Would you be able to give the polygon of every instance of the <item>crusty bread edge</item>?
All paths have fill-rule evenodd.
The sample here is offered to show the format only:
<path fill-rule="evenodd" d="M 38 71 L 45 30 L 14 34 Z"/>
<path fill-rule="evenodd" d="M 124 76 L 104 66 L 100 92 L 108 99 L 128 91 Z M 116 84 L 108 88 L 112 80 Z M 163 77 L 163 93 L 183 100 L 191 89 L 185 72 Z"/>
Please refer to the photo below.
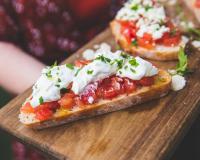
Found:
<path fill-rule="evenodd" d="M 27 124 L 24 124 L 32 128 L 37 130 L 47 128 L 64 124 L 78 120 L 95 116 L 100 115 L 111 112 L 116 111 L 130 107 L 153 99 L 159 98 L 167 94 L 171 87 L 171 76 L 165 71 L 160 69 L 159 73 L 159 77 L 163 77 L 166 81 L 149 87 L 143 87 L 138 91 L 131 94 L 127 96 L 128 95 L 123 95 L 114 99 L 110 100 L 103 100 L 102 103 L 98 103 L 93 105 L 88 105 L 91 107 L 86 107 L 85 109 L 81 110 L 79 110 L 70 114 L 60 117 L 55 117 L 52 119 L 46 121 Z"/>
<path fill-rule="evenodd" d="M 163 51 L 154 49 L 150 50 L 145 48 L 140 47 L 136 47 L 132 45 L 128 44 L 124 37 L 120 34 L 120 24 L 115 20 L 113 20 L 110 24 L 111 31 L 114 36 L 116 41 L 124 51 L 128 52 L 136 56 L 138 56 L 137 55 L 141 57 L 146 58 L 153 60 L 166 61 L 173 60 L 177 60 L 178 58 L 178 50 L 180 49 L 175 49 L 172 51 Z M 184 47 L 184 42 L 182 42 L 181 41 L 180 46 Z"/>

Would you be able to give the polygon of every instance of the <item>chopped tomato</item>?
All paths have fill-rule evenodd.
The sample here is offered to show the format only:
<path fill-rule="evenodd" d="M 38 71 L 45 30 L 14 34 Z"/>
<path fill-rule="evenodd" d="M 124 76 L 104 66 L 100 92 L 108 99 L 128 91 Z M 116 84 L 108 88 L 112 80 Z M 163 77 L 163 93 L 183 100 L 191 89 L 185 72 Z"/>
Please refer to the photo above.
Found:
<path fill-rule="evenodd" d="M 200 0 L 196 0 L 195 3 L 195 7 L 200 8 Z"/>
<path fill-rule="evenodd" d="M 145 48 L 150 49 L 154 48 L 154 41 L 151 35 L 147 33 L 144 33 L 143 37 L 141 38 L 139 37 L 137 38 L 138 46 Z"/>
<path fill-rule="evenodd" d="M 35 113 L 36 114 L 36 118 L 41 121 L 44 120 L 46 120 L 50 118 L 51 116 L 52 118 L 53 112 L 51 109 L 47 108 L 42 108 Z"/>
<path fill-rule="evenodd" d="M 105 88 L 103 91 L 103 98 L 106 99 L 111 99 L 117 96 L 118 95 L 114 88 L 112 87 L 107 87 L 109 88 Z"/>
<path fill-rule="evenodd" d="M 170 28 L 170 32 L 165 32 L 162 38 L 156 41 L 157 43 L 167 46 L 177 46 L 180 42 L 181 38 L 181 34 L 180 32 L 174 25 L 171 21 L 168 21 L 166 25 L 166 26 Z"/>
<path fill-rule="evenodd" d="M 64 95 L 58 102 L 62 108 L 69 109 L 71 109 L 75 104 L 75 100 L 74 99 L 75 95 L 72 93 L 68 93 L 64 94 Z"/>
<path fill-rule="evenodd" d="M 26 102 L 28 103 L 25 103 L 25 105 L 21 107 L 20 111 L 21 109 L 21 112 L 26 113 L 34 113 L 34 109 L 31 105 L 30 102 Z"/>
<path fill-rule="evenodd" d="M 176 31 L 177 33 L 172 34 L 168 32 L 164 33 L 164 34 L 161 40 L 158 41 L 158 43 L 160 43 L 166 46 L 175 46 L 179 44 L 181 39 L 181 36 L 179 31 Z"/>
<path fill-rule="evenodd" d="M 86 60 L 76 60 L 75 62 L 75 66 L 78 67 L 82 67 L 86 65 L 92 61 Z"/>
<path fill-rule="evenodd" d="M 139 79 L 139 83 L 143 86 L 148 86 L 153 85 L 154 81 L 154 77 L 143 77 L 140 81 Z"/>
<path fill-rule="evenodd" d="M 85 104 L 92 104 L 96 102 L 97 98 L 96 89 L 97 91 L 97 85 L 95 82 L 94 84 L 90 84 L 88 85 L 80 96 L 80 100 Z"/>
<path fill-rule="evenodd" d="M 137 87 L 135 82 L 127 78 L 124 78 L 124 86 L 126 93 L 130 93 L 136 90 Z"/>
<path fill-rule="evenodd" d="M 119 22 L 121 26 L 121 33 L 125 38 L 129 44 L 133 41 L 131 40 L 136 37 L 136 29 L 135 22 L 131 21 L 119 21 Z"/>

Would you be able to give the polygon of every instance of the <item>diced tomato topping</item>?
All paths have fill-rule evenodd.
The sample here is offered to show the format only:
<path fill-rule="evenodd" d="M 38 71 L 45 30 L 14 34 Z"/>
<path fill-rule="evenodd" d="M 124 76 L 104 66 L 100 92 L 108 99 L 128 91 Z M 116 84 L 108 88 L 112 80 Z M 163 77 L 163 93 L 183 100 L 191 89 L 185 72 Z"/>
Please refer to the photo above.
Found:
<path fill-rule="evenodd" d="M 36 118 L 41 121 L 44 120 L 46 120 L 49 119 L 51 116 L 52 118 L 53 112 L 51 109 L 47 108 L 42 108 L 38 110 L 35 114 L 36 114 Z"/>
<path fill-rule="evenodd" d="M 139 79 L 139 83 L 143 86 L 148 86 L 153 85 L 154 81 L 154 77 L 143 77 L 140 81 Z"/>
<path fill-rule="evenodd" d="M 95 84 L 90 84 L 88 85 L 80 96 L 80 100 L 84 103 L 82 104 L 92 104 L 96 102 L 97 98 L 96 89 L 97 91 L 97 83 L 93 83 Z"/>
<path fill-rule="evenodd" d="M 82 67 L 90 63 L 92 61 L 86 60 L 76 60 L 75 62 L 75 66 L 78 67 Z"/>
<path fill-rule="evenodd" d="M 21 112 L 26 113 L 34 113 L 34 109 L 31 105 L 30 102 L 26 102 L 28 103 L 25 103 L 25 105 L 21 107 L 20 111 L 21 109 Z"/>
<path fill-rule="evenodd" d="M 62 108 L 69 109 L 71 109 L 75 104 L 75 98 L 74 100 L 75 95 L 72 93 L 68 93 L 64 94 L 64 95 L 58 102 Z"/>
<path fill-rule="evenodd" d="M 143 37 L 141 38 L 139 37 L 137 38 L 138 46 L 145 48 L 150 49 L 154 48 L 154 41 L 151 35 L 147 33 L 144 33 Z"/>
<path fill-rule="evenodd" d="M 166 46 L 175 46 L 179 44 L 180 43 L 181 35 L 180 37 L 180 32 L 176 31 L 178 32 L 173 35 L 172 34 L 168 32 L 164 33 L 164 34 L 161 40 L 160 40 L 157 42 Z"/>
<path fill-rule="evenodd" d="M 124 86 L 126 93 L 130 93 L 136 90 L 137 87 L 135 82 L 134 81 L 127 78 L 124 78 Z"/>
<path fill-rule="evenodd" d="M 196 0 L 195 3 L 195 7 L 200 8 L 200 0 Z"/>
<path fill-rule="evenodd" d="M 36 113 L 36 118 L 40 120 L 46 120 L 52 117 L 53 114 L 55 110 L 59 108 L 59 105 L 57 101 L 52 101 L 54 102 L 46 102 L 38 106 L 34 109 L 35 115 Z"/>
<path fill-rule="evenodd" d="M 177 46 L 180 42 L 181 38 L 181 34 L 179 30 L 177 29 L 171 21 L 168 21 L 166 25 L 166 26 L 170 28 L 170 32 L 165 32 L 162 38 L 156 41 L 159 45 L 160 44 L 167 46 Z"/>
<path fill-rule="evenodd" d="M 121 26 L 121 34 L 124 35 L 125 38 L 129 44 L 132 42 L 132 38 L 133 40 L 136 36 L 136 27 L 134 22 L 132 21 L 119 21 L 119 22 Z"/>

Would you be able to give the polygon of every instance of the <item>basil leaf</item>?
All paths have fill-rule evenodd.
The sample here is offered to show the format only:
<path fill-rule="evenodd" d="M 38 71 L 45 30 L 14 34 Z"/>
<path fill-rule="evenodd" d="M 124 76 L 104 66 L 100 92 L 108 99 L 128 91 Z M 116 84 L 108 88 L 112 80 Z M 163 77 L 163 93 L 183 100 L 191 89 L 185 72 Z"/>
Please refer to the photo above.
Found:
<path fill-rule="evenodd" d="M 186 74 L 188 69 L 187 70 L 188 62 L 187 55 L 185 53 L 183 47 L 181 47 L 178 53 L 178 59 L 179 61 L 176 67 L 176 72 L 181 75 L 182 75 Z"/>

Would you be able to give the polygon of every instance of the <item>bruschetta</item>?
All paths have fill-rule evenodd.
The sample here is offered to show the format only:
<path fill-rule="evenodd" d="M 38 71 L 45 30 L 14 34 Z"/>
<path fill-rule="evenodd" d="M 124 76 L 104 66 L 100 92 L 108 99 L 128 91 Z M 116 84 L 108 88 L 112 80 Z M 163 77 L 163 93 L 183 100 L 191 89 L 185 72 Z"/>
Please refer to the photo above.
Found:
<path fill-rule="evenodd" d="M 171 86 L 171 77 L 166 71 L 159 69 L 149 62 L 139 57 L 134 57 L 127 54 L 120 50 L 112 52 L 110 46 L 103 44 L 96 50 L 86 50 L 84 54 L 85 59 L 77 60 L 74 64 L 66 64 L 58 66 L 56 65 L 43 69 L 40 77 L 33 87 L 33 91 L 29 98 L 26 99 L 20 110 L 19 118 L 22 123 L 36 129 L 41 129 L 49 127 L 56 126 L 66 123 L 85 118 L 99 115 L 123 109 L 157 98 L 159 98 L 167 94 Z"/>
<path fill-rule="evenodd" d="M 163 61 L 170 60 L 174 60 L 178 59 L 178 54 L 179 48 L 185 46 L 185 42 L 182 38 L 181 32 L 166 15 L 165 10 L 163 6 L 157 2 L 153 0 L 129 0 L 118 12 L 114 20 L 110 24 L 111 30 L 117 42 L 121 47 L 124 50 L 134 55 L 138 55 L 142 57 L 154 60 L 159 60 Z"/>

